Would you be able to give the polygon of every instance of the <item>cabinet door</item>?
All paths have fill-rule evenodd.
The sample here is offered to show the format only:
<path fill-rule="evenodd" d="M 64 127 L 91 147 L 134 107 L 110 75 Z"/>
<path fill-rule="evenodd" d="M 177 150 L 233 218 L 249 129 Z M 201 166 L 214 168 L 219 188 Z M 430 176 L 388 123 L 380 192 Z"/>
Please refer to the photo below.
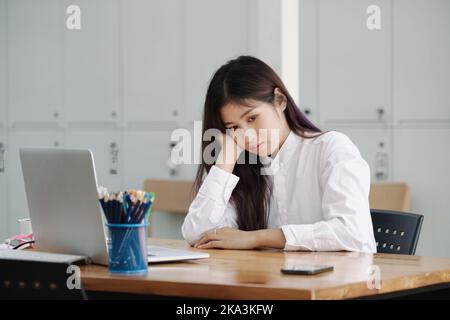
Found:
<path fill-rule="evenodd" d="M 202 129 L 202 122 L 196 122 L 182 130 L 186 130 L 186 133 L 189 132 L 189 141 L 185 141 L 178 137 L 174 137 L 175 139 L 174 144 L 181 144 L 189 149 L 185 151 L 190 153 L 190 161 L 187 163 L 183 163 L 177 166 L 177 170 L 179 179 L 183 180 L 187 180 L 194 181 L 196 176 L 197 171 L 200 163 L 201 163 L 201 159 Z M 176 151 L 174 153 L 175 162 L 180 156 L 184 156 L 180 152 Z"/>
<path fill-rule="evenodd" d="M 61 1 L 55 0 L 32 1 L 22 0 L 9 0 L 7 5 L 8 25 L 9 91 L 9 111 L 11 123 L 30 122 L 54 122 L 60 118 L 62 98 L 62 69 L 61 56 L 62 33 L 65 27 L 64 20 L 64 12 Z"/>
<path fill-rule="evenodd" d="M 119 38 L 120 34 L 119 25 L 119 2 L 115 0 L 97 0 L 93 1 L 85 0 L 65 0 L 65 6 L 78 5 L 81 10 L 81 30 L 64 28 L 64 34 L 64 103 L 68 122 L 116 122 L 119 117 L 119 65 Z"/>
<path fill-rule="evenodd" d="M 395 41 L 394 52 L 394 91 L 395 121 L 402 122 L 412 120 L 426 120 L 450 122 L 450 92 L 449 88 L 450 78 L 450 0 L 394 0 L 394 37 Z"/>
<path fill-rule="evenodd" d="M 334 127 L 334 130 L 341 132 L 347 135 L 358 148 L 363 158 L 366 160 L 370 167 L 371 175 L 371 182 L 375 183 L 392 181 L 392 157 L 390 131 L 387 129 L 375 127 L 371 128 L 353 127 Z"/>
<path fill-rule="evenodd" d="M 143 188 L 144 179 L 172 179 L 171 171 L 168 164 L 171 148 L 171 143 L 170 139 L 172 130 L 166 129 L 155 129 L 153 130 L 136 130 L 125 132 L 124 137 L 124 186 L 128 189 L 130 188 L 139 189 Z"/>
<path fill-rule="evenodd" d="M 373 1 L 365 0 L 324 0 L 319 2 L 319 28 L 318 32 L 319 44 L 319 52 L 318 71 L 320 115 L 322 121 L 366 121 L 373 122 L 384 121 L 390 112 L 390 35 L 391 31 L 390 20 L 390 0 L 380 0 Z M 381 30 L 369 30 L 365 22 L 370 15 L 365 12 L 370 5 L 377 5 L 381 10 Z"/>
<path fill-rule="evenodd" d="M 186 120 L 201 120 L 207 88 L 209 82 L 215 71 L 229 60 L 243 54 L 248 54 L 250 41 L 249 2 L 240 0 L 225 1 L 215 0 L 195 0 L 186 5 L 184 10 L 185 50 L 184 60 L 185 72 L 185 90 L 187 105 Z"/>
<path fill-rule="evenodd" d="M 151 130 L 135 130 L 126 132 L 124 136 L 124 189 L 142 189 L 145 179 L 186 179 L 185 167 L 182 165 L 175 169 L 176 174 L 172 175 L 171 170 L 168 164 L 172 146 L 171 139 L 172 130 L 163 128 Z M 184 215 L 168 212 L 152 211 L 152 236 L 157 237 L 176 239 L 182 239 L 181 228 L 184 219 Z"/>
<path fill-rule="evenodd" d="M 124 118 L 126 122 L 173 122 L 178 120 L 182 102 L 183 86 L 183 70 L 182 66 L 183 48 L 182 10 L 183 4 L 190 7 L 191 3 L 184 4 L 182 0 L 156 0 L 152 1 L 140 0 L 125 2 L 122 8 L 123 38 L 122 36 L 123 55 Z"/>
<path fill-rule="evenodd" d="M 72 148 L 92 149 L 98 184 L 108 188 L 108 190 L 115 191 L 119 190 L 121 186 L 121 176 L 122 170 L 121 161 L 123 156 L 122 151 L 121 135 L 119 131 L 108 130 L 100 131 L 89 129 L 85 129 L 81 130 L 67 130 L 65 141 L 67 147 Z"/>
<path fill-rule="evenodd" d="M 6 121 L 7 93 L 7 36 L 6 32 L 7 28 L 6 17 L 7 12 L 6 11 L 7 4 L 6 0 L 0 0 L 0 131 L 6 125 Z"/>
<path fill-rule="evenodd" d="M 184 221 L 185 215 L 177 213 L 166 212 L 152 211 L 152 237 L 158 238 L 169 239 L 173 239 L 184 240 L 181 231 L 182 226 Z"/>
<path fill-rule="evenodd" d="M 317 20 L 318 17 L 317 12 L 318 1 L 314 0 L 303 0 L 299 2 L 299 87 L 299 107 L 315 124 L 319 125 L 318 110 L 318 85 L 317 87 L 318 76 L 317 71 L 318 55 Z"/>
<path fill-rule="evenodd" d="M 29 210 L 25 190 L 22 170 L 19 153 L 19 147 L 61 147 L 62 135 L 60 131 L 41 131 L 37 132 L 33 131 L 15 131 L 10 133 L 10 139 L 8 145 L 8 149 L 6 165 L 8 173 L 8 188 L 9 204 L 8 208 L 9 212 L 9 232 L 16 235 L 19 231 L 17 219 L 29 217 Z"/>
<path fill-rule="evenodd" d="M 5 158 L 6 156 L 6 136 L 4 132 L 0 128 L 0 241 L 2 241 L 9 235 L 8 228 L 7 201 L 6 195 L 7 193 L 6 187 L 7 187 L 6 175 L 7 171 Z"/>
<path fill-rule="evenodd" d="M 400 128 L 395 130 L 394 139 L 395 152 L 394 169 L 394 177 L 396 181 L 404 181 L 410 186 L 411 194 L 411 206 L 412 212 L 424 215 L 424 220 L 416 254 L 431 256 L 450 256 L 450 236 L 448 229 L 450 222 L 450 199 L 449 195 L 450 185 L 450 179 L 448 167 L 450 162 L 450 146 L 449 142 L 450 128 L 421 128 L 416 126 L 409 128 Z"/>

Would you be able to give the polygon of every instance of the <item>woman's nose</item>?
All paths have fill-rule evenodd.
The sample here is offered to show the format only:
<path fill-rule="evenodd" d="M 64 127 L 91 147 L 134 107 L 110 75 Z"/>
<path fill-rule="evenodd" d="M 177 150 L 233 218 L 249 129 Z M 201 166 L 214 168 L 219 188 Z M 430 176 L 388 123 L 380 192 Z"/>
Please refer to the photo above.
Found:
<path fill-rule="evenodd" d="M 244 135 L 246 143 L 251 144 L 249 145 L 256 144 L 257 140 L 257 137 L 256 130 L 252 128 L 248 128 L 250 129 L 245 130 Z"/>

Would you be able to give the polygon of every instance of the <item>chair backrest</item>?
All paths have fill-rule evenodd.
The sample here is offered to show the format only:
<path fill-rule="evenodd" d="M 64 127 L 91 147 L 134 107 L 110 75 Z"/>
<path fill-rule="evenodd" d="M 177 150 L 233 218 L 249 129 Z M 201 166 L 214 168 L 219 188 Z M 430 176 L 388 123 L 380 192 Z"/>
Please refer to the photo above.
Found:
<path fill-rule="evenodd" d="M 373 208 L 385 210 L 391 210 L 404 212 L 408 212 L 410 209 L 410 193 L 408 185 L 404 183 L 373 183 L 371 185 L 369 197 L 370 208 Z"/>
<path fill-rule="evenodd" d="M 162 180 L 148 179 L 144 181 L 144 190 L 154 192 L 155 194 L 155 200 L 152 206 L 152 210 L 167 212 L 182 213 L 186 214 L 190 204 L 193 199 L 191 192 L 194 182 L 192 181 L 178 181 Z"/>
<path fill-rule="evenodd" d="M 371 214 L 375 238 L 377 245 L 377 253 L 389 253 L 414 255 L 417 245 L 423 220 L 423 215 L 421 215 L 410 213 L 393 211 L 387 210 L 371 209 Z"/>

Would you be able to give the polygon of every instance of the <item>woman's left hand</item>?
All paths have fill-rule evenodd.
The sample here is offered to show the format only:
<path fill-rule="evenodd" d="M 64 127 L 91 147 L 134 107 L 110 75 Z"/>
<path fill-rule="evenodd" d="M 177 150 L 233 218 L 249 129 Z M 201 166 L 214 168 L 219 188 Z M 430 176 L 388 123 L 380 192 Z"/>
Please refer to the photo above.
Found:
<path fill-rule="evenodd" d="M 255 249 L 257 246 L 256 233 L 252 231 L 244 231 L 237 229 L 225 227 L 225 228 L 216 229 L 206 233 L 195 245 L 196 248 L 203 249 L 219 248 L 224 249 Z"/>

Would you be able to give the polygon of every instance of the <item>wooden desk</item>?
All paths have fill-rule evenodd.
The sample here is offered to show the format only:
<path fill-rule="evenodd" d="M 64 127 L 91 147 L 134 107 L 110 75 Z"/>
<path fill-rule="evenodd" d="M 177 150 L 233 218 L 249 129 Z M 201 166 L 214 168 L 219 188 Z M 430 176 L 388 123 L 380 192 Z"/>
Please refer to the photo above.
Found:
<path fill-rule="evenodd" d="M 287 252 L 272 250 L 243 251 L 239 250 L 217 250 L 207 250 L 211 255 L 210 259 L 193 260 L 186 262 L 155 264 L 149 265 L 149 275 L 139 277 L 119 276 L 109 274 L 106 267 L 94 265 L 84 266 L 81 271 L 81 278 L 86 291 L 116 292 L 153 295 L 223 299 L 348 299 L 420 288 L 440 284 L 450 285 L 450 258 L 425 257 L 401 255 L 378 254 L 377 255 L 347 252 Z M 304 264 L 334 264 L 334 271 L 313 276 L 291 275 L 284 275 L 279 272 L 285 262 Z M 368 288 L 367 281 L 372 265 L 379 266 L 381 273 L 381 286 L 380 290 Z M 150 238 L 149 243 L 159 245 L 196 251 L 183 241 Z"/>

